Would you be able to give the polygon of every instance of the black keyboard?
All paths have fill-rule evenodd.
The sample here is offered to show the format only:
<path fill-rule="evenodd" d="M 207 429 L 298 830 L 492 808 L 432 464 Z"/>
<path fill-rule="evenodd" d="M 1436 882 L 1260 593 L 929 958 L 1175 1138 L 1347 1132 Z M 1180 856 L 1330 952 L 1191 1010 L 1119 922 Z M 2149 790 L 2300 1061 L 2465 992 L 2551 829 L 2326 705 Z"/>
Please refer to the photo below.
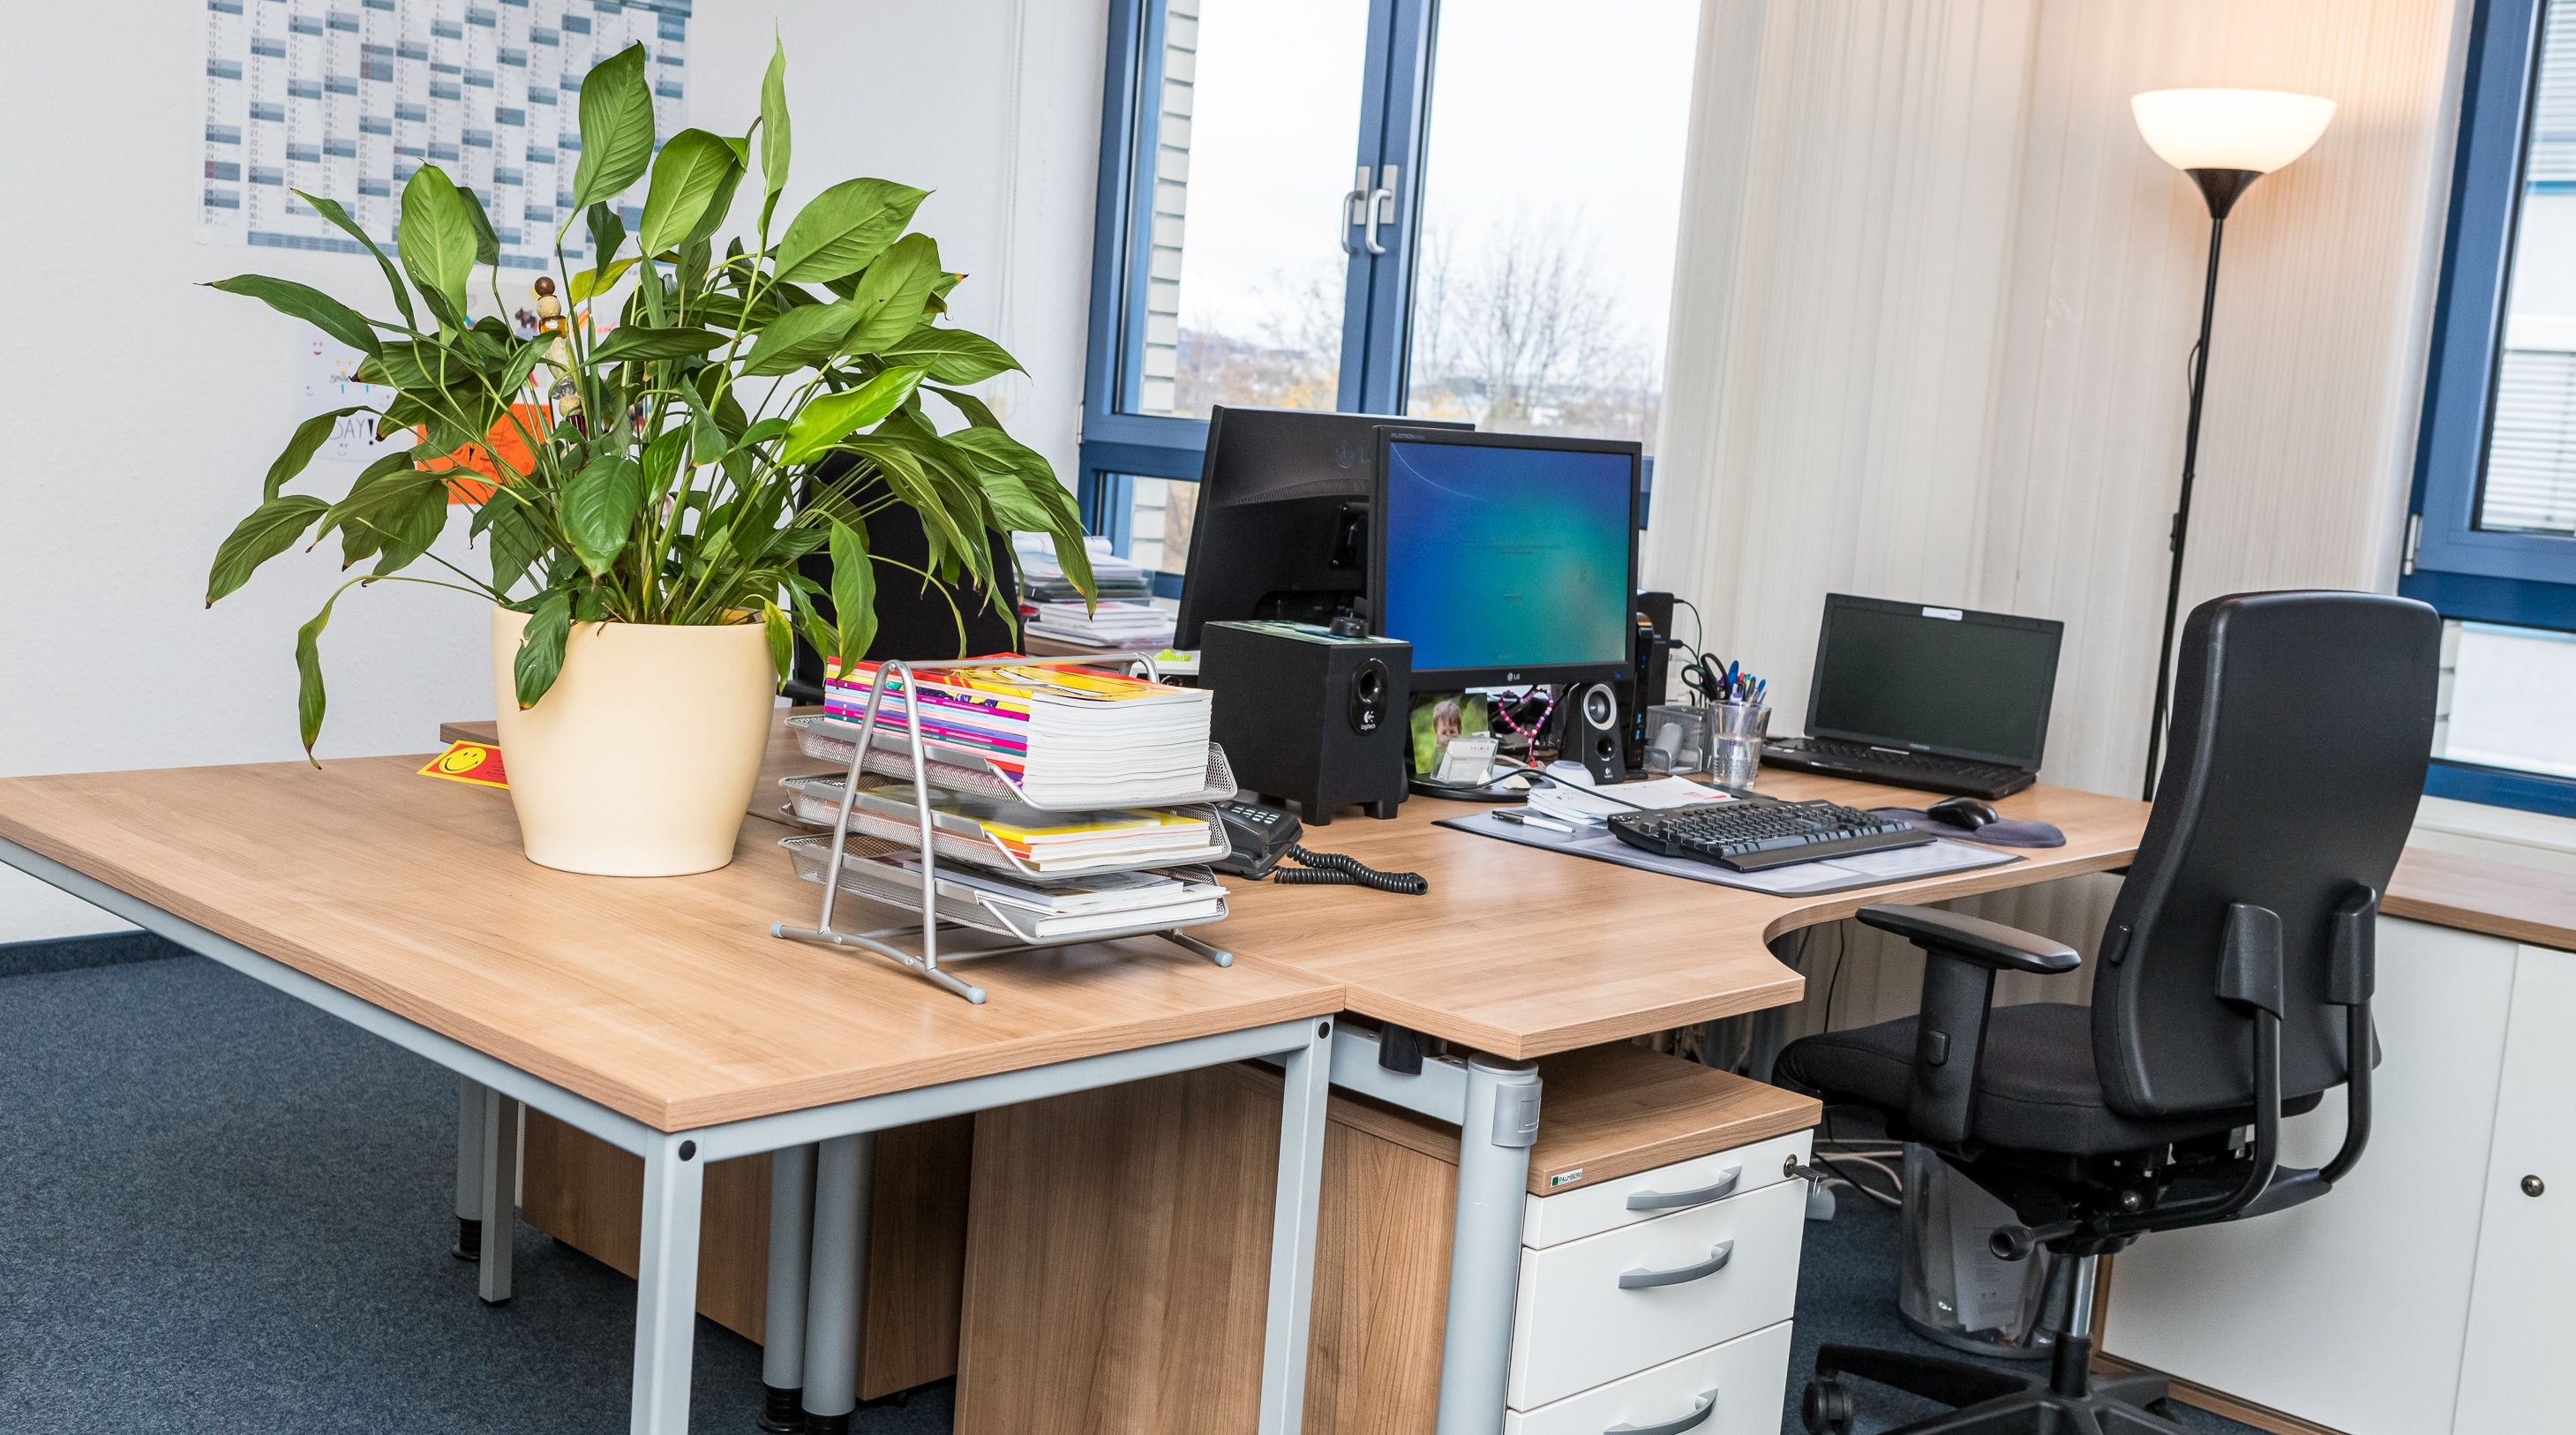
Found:
<path fill-rule="evenodd" d="M 2035 774 L 2027 770 L 2003 765 L 1828 739 L 1794 738 L 1771 739 L 1763 749 L 1765 765 L 1843 776 L 1860 777 L 1918 789 L 1991 799 L 2008 795 L 2033 785 Z"/>
<path fill-rule="evenodd" d="M 1923 845 L 1936 840 L 1930 833 L 1859 810 L 1824 801 L 1781 802 L 1753 799 L 1648 812 L 1622 812 L 1607 818 L 1609 830 L 1623 842 L 1661 855 L 1700 858 L 1743 873 L 1864 852 Z"/>

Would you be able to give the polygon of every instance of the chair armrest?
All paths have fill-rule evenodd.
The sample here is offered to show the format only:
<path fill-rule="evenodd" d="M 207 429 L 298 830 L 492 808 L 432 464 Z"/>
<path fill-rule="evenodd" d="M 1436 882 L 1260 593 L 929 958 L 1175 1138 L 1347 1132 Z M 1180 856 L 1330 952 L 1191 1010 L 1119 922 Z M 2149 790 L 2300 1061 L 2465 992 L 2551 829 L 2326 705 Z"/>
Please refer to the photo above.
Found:
<path fill-rule="evenodd" d="M 1916 1044 L 1906 1118 L 1913 1137 L 1937 1146 L 1966 1143 L 1972 1130 L 1976 1079 L 1996 971 L 2006 969 L 2053 975 L 2078 968 L 2080 955 L 2062 944 L 1991 921 L 1920 906 L 1879 905 L 1863 908 L 1855 915 L 1866 925 L 1902 936 L 1926 952 Z"/>
<path fill-rule="evenodd" d="M 1992 969 L 2010 969 L 2041 974 L 2057 974 L 2074 970 L 2082 964 L 2079 954 L 2064 944 L 1992 921 L 1929 907 L 1905 905 L 1875 905 L 1861 909 L 1856 915 L 1863 924 L 1894 933 L 1931 952 L 1954 957 Z"/>

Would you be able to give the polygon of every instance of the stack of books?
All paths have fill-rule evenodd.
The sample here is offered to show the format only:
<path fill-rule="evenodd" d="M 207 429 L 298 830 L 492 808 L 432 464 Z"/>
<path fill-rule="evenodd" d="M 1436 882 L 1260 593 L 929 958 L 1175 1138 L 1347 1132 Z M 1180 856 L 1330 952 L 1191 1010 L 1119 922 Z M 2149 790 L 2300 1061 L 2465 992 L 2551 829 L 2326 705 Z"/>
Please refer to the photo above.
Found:
<path fill-rule="evenodd" d="M 1109 649 L 1148 650 L 1169 646 L 1176 633 L 1176 613 L 1141 602 L 1107 600 L 1088 611 L 1082 602 L 1027 602 L 1021 608 L 1026 632 L 1032 635 Z"/>
<path fill-rule="evenodd" d="M 1190 797 L 1207 786 L 1212 694 L 1091 669 L 1033 666 L 934 670 L 917 676 L 921 730 L 944 762 L 979 762 L 1008 780 L 1028 802 L 1056 811 L 1146 805 Z M 842 721 L 860 721 L 879 682 L 880 664 L 862 663 L 848 671 L 831 670 L 826 681 L 826 712 Z M 910 694 L 899 680 L 890 683 L 879 711 L 880 728 L 892 733 L 907 733 Z"/>
<path fill-rule="evenodd" d="M 1080 607 L 1083 597 L 1063 571 L 1045 534 L 1015 534 L 1014 554 L 1020 568 L 1022 601 L 1030 603 L 1068 602 Z M 1152 597 L 1152 576 L 1145 568 L 1113 553 L 1106 538 L 1092 537 L 1085 540 L 1098 599 L 1143 601 Z"/>

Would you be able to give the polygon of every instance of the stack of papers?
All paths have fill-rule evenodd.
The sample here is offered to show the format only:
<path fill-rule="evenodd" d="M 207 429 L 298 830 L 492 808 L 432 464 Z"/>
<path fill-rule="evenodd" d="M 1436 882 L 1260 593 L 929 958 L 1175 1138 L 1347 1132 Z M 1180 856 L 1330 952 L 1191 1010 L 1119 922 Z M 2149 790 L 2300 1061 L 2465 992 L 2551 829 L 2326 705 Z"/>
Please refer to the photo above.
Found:
<path fill-rule="evenodd" d="M 1016 866 L 1041 875 L 1114 871 L 1208 861 L 1223 855 L 1224 845 L 1205 816 L 1143 808 L 1051 813 L 996 797 L 954 792 L 933 792 L 930 817 L 934 851 L 941 857 L 1010 871 Z M 852 802 L 850 827 L 859 833 L 909 845 L 918 843 L 922 817 L 909 782 L 863 782 Z M 782 781 L 795 795 L 798 818 L 828 824 L 836 818 L 845 788 L 838 778 L 790 778 Z"/>
<path fill-rule="evenodd" d="M 1081 595 L 1066 576 L 1053 551 L 1052 539 L 1042 534 L 1014 534 L 1014 555 L 1020 568 L 1022 597 L 1025 601 L 1081 603 Z M 1106 538 L 1089 537 L 1084 542 L 1099 599 L 1145 599 L 1152 597 L 1152 574 L 1137 564 L 1113 553 Z"/>
<path fill-rule="evenodd" d="M 1083 603 L 1046 601 L 1023 605 L 1027 633 L 1075 643 L 1120 650 L 1149 650 L 1164 647 L 1173 640 L 1176 629 L 1176 614 L 1138 601 L 1103 601 L 1087 612 Z"/>
<path fill-rule="evenodd" d="M 919 674 L 921 732 L 959 754 L 972 754 L 1015 783 L 1030 803 L 1057 810 L 1148 804 L 1191 797 L 1206 786 L 1212 693 L 1082 668 L 1012 667 L 936 670 Z M 880 665 L 864 662 L 846 673 L 834 670 L 826 680 L 826 708 L 831 715 L 854 722 L 863 716 L 876 685 Z M 898 681 L 884 696 L 879 721 L 883 730 L 908 731 L 907 695 Z"/>
<path fill-rule="evenodd" d="M 1609 816 L 1638 809 L 1661 810 L 1731 800 L 1728 794 L 1677 776 L 1594 788 L 1552 784 L 1534 787 L 1528 797 L 1526 811 L 1531 818 L 1551 821 L 1567 831 L 1606 827 Z"/>
<path fill-rule="evenodd" d="M 1214 883 L 1141 872 L 1104 873 L 1038 885 L 993 873 L 944 869 L 937 883 L 941 896 L 998 908 L 1039 937 L 1053 938 L 1201 921 L 1224 915 L 1224 890 Z M 917 854 L 901 853 L 877 860 L 917 879 L 920 869 Z"/>

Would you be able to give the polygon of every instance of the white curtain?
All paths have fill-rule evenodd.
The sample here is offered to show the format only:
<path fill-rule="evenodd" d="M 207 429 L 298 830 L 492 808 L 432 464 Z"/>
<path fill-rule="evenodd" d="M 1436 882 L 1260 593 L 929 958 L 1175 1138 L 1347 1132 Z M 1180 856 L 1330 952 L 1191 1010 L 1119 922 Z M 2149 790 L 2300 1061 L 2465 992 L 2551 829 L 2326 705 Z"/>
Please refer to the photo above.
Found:
<path fill-rule="evenodd" d="M 1776 728 L 1802 719 L 1822 595 L 1838 591 L 2059 618 L 2068 626 L 2045 767 L 2048 781 L 2111 793 L 2134 792 L 2141 776 L 2208 224 L 2197 190 L 2146 150 L 2129 116 L 2132 93 L 2166 86 L 2233 85 L 2325 94 L 2340 111 L 2312 153 L 2254 186 L 2229 220 L 2183 604 L 2229 591 L 2290 586 L 2391 587 L 2395 578 L 2444 209 L 2467 0 L 1706 0 L 1647 578 L 1697 603 L 1711 649 L 1770 678 Z M 2103 878 L 1988 906 L 1995 915 L 2089 942 L 2111 885 Z M 1840 1022 L 1913 1008 L 1912 966 L 1846 975 Z"/>

